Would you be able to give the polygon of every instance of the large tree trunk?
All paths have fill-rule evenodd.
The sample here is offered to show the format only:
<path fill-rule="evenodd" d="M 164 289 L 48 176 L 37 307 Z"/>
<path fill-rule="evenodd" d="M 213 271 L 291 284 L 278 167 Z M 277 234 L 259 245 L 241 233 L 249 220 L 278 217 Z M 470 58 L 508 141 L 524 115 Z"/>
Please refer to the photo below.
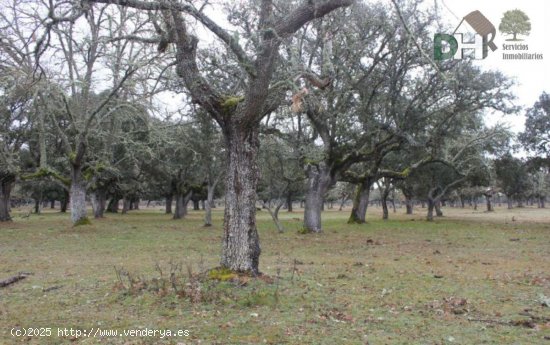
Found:
<path fill-rule="evenodd" d="M 538 201 L 538 208 L 545 208 L 545 202 L 546 196 L 539 196 Z"/>
<path fill-rule="evenodd" d="M 512 198 L 507 196 L 507 207 L 508 209 L 512 209 L 513 207 L 513 202 Z"/>
<path fill-rule="evenodd" d="M 173 196 L 172 194 L 165 196 L 166 200 L 165 209 L 165 214 L 172 214 L 172 206 Z"/>
<path fill-rule="evenodd" d="M 307 232 L 313 232 L 318 233 L 322 231 L 321 218 L 321 212 L 324 207 L 324 195 L 332 183 L 329 169 L 321 163 L 317 166 L 309 165 L 307 169 L 307 188 L 305 201 L 304 222 L 304 230 Z"/>
<path fill-rule="evenodd" d="M 0 185 L 0 222 L 6 222 L 11 220 L 10 211 L 10 199 L 11 193 L 15 180 L 15 176 L 10 174 L 6 174 L 1 176 Z"/>
<path fill-rule="evenodd" d="M 71 219 L 74 225 L 84 224 L 87 222 L 86 199 L 86 190 L 85 183 L 80 166 L 72 165 L 71 170 L 71 187 L 70 191 Z"/>
<path fill-rule="evenodd" d="M 261 252 L 259 237 L 256 226 L 256 191 L 259 174 L 257 163 L 257 156 L 259 147 L 258 130 L 238 128 L 238 124 L 231 124 L 224 130 L 227 152 L 227 163 L 223 242 L 221 262 L 221 266 L 237 271 L 244 272 L 259 273 L 259 259 Z"/>
<path fill-rule="evenodd" d="M 369 202 L 371 185 L 372 185 L 373 181 L 369 178 L 361 183 L 357 184 L 356 189 L 354 196 L 352 209 L 348 223 L 350 224 L 354 223 L 358 224 L 362 224 L 366 222 L 366 215 Z"/>

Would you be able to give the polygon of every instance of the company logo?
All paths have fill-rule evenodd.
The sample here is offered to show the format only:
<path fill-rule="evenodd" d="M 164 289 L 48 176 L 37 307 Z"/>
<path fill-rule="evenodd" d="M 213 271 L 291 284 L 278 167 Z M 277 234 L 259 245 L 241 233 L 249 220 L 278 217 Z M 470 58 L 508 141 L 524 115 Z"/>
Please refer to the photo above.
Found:
<path fill-rule="evenodd" d="M 512 38 L 507 39 L 507 41 L 523 41 L 516 36 L 520 35 L 529 36 L 531 29 L 531 25 L 529 17 L 522 11 L 518 9 L 506 11 L 503 15 L 501 22 L 499 26 L 499 31 L 507 35 L 512 35 Z"/>
<path fill-rule="evenodd" d="M 475 59 L 481 60 L 487 57 L 489 48 L 494 52 L 498 48 L 493 42 L 496 35 L 496 28 L 481 12 L 476 10 L 470 13 L 463 18 L 455 30 L 452 35 L 448 34 L 440 33 L 434 35 L 434 60 L 440 60 L 453 59 L 458 60 L 462 59 L 466 56 L 471 56 Z M 464 33 L 457 33 L 458 29 L 462 26 L 465 21 L 473 30 L 473 41 L 467 38 L 468 34 Z M 471 53 L 473 50 L 473 56 Z"/>

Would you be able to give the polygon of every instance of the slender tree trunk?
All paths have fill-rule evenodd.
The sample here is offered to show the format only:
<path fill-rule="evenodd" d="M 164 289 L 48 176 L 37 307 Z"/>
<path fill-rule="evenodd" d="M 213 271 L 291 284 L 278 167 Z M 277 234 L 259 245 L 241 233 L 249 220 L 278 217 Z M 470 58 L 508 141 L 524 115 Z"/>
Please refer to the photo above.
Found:
<path fill-rule="evenodd" d="M 538 207 L 541 208 L 545 208 L 545 202 L 546 196 L 539 196 L 539 200 Z"/>
<path fill-rule="evenodd" d="M 367 178 L 366 180 L 361 183 L 357 184 L 353 200 L 353 204 L 352 209 L 348 223 L 363 224 L 366 222 L 366 216 L 369 203 L 370 193 L 371 186 L 373 182 L 371 178 Z"/>
<path fill-rule="evenodd" d="M 443 215 L 443 213 L 441 209 L 441 201 L 439 200 L 435 200 L 434 203 L 435 210 L 436 212 L 436 216 L 438 217 L 442 217 Z"/>
<path fill-rule="evenodd" d="M 488 194 L 486 194 L 485 197 L 486 198 L 487 212 L 493 212 L 494 210 L 492 204 L 492 195 Z"/>
<path fill-rule="evenodd" d="M 289 212 L 293 212 L 293 197 L 292 192 L 287 192 L 286 198 L 287 210 Z"/>
<path fill-rule="evenodd" d="M 72 222 L 76 225 L 87 222 L 86 199 L 86 192 L 85 183 L 80 166 L 72 165 L 71 170 L 71 188 L 70 192 L 71 218 Z"/>
<path fill-rule="evenodd" d="M 413 201 L 411 196 L 409 195 L 405 195 L 406 215 L 412 215 L 413 213 Z"/>
<path fill-rule="evenodd" d="M 6 176 L 2 176 L 2 178 L 0 181 L 0 222 L 4 222 L 11 221 L 10 210 L 10 199 L 11 193 L 15 180 L 15 176 L 10 174 L 6 174 Z"/>
<path fill-rule="evenodd" d="M 53 199 L 51 200 L 50 201 L 50 209 L 55 209 L 55 200 Z"/>
<path fill-rule="evenodd" d="M 274 222 L 279 233 L 283 233 L 284 232 L 284 228 L 280 221 L 279 220 L 278 215 L 281 208 L 284 204 L 285 202 L 284 200 L 280 200 L 277 204 L 274 211 L 271 207 L 269 207 L 264 201 L 264 205 L 266 209 L 267 209 L 271 216 L 273 221 Z"/>
<path fill-rule="evenodd" d="M 171 194 L 166 196 L 165 214 L 172 214 L 172 207 L 173 195 Z"/>
<path fill-rule="evenodd" d="M 212 226 L 212 207 L 214 196 L 215 185 L 210 185 L 210 183 L 207 187 L 207 199 L 205 205 L 205 222 L 204 227 L 208 227 Z"/>
<path fill-rule="evenodd" d="M 321 218 L 321 213 L 324 207 L 324 196 L 331 184 L 330 172 L 324 165 L 314 166 L 309 165 L 307 169 L 307 187 L 305 203 L 304 220 L 304 230 L 308 232 L 313 232 L 317 233 L 322 231 Z"/>
<path fill-rule="evenodd" d="M 70 199 L 70 194 L 68 190 L 64 190 L 64 196 L 62 201 L 61 199 L 60 212 L 62 213 L 66 213 Z"/>
<path fill-rule="evenodd" d="M 429 198 L 428 199 L 428 206 L 427 217 L 427 221 L 433 221 L 434 219 L 434 213 L 435 203 L 433 199 Z"/>
<path fill-rule="evenodd" d="M 221 266 L 228 268 L 235 271 L 248 272 L 259 274 L 259 258 L 261 253 L 260 242 L 256 224 L 256 193 L 259 171 L 257 164 L 257 158 L 259 146 L 258 129 L 240 128 L 238 123 L 232 123 L 224 130 L 227 152 L 226 187 L 224 221 L 224 229 L 221 262 Z"/>
<path fill-rule="evenodd" d="M 385 187 L 383 191 L 382 190 L 381 201 L 383 213 L 382 219 L 384 220 L 388 220 L 389 216 L 388 201 L 389 191 L 390 193 L 389 188 Z"/>

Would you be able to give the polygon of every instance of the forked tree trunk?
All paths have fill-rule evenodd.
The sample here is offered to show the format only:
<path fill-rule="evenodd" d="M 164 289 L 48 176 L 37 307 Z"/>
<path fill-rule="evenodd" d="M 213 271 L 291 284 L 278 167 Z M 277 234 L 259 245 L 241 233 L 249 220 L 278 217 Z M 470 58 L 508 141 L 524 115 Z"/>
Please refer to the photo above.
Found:
<path fill-rule="evenodd" d="M 11 175 L 3 176 L 1 181 L 0 179 L 0 222 L 6 222 L 11 220 L 10 211 L 10 198 L 13 185 L 15 181 L 15 176 Z"/>
<path fill-rule="evenodd" d="M 354 223 L 357 224 L 364 224 L 366 221 L 366 215 L 369 203 L 371 184 L 372 186 L 373 181 L 369 178 L 364 181 L 364 182 L 357 184 L 355 194 L 354 194 L 352 210 L 348 222 L 350 224 Z"/>
<path fill-rule="evenodd" d="M 259 237 L 256 225 L 256 191 L 259 174 L 257 163 L 257 156 L 259 147 L 258 130 L 238 128 L 239 124 L 232 123 L 225 128 L 224 135 L 226 143 L 227 153 L 226 186 L 224 221 L 224 229 L 221 262 L 221 266 L 237 271 L 244 272 L 259 273 L 259 259 L 261 252 Z"/>
<path fill-rule="evenodd" d="M 83 223 L 87 221 L 86 200 L 86 190 L 85 183 L 80 166 L 72 165 L 71 170 L 71 186 L 70 190 L 71 219 L 73 224 L 76 225 Z"/>
<path fill-rule="evenodd" d="M 305 201 L 304 220 L 304 230 L 308 232 L 313 232 L 318 233 L 322 231 L 321 216 L 321 212 L 324 207 L 324 196 L 331 184 L 332 183 L 329 169 L 321 164 L 317 166 L 308 165 L 307 170 L 307 188 Z"/>

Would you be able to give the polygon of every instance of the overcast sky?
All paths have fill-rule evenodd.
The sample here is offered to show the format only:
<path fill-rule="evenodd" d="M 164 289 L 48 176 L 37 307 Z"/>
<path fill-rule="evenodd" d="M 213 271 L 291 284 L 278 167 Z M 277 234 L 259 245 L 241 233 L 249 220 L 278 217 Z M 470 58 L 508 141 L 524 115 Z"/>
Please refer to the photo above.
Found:
<path fill-rule="evenodd" d="M 480 0 L 435 0 L 438 4 L 441 15 L 455 27 L 465 15 L 475 10 L 481 11 L 485 16 L 497 29 L 497 34 L 494 42 L 499 49 L 494 52 L 489 51 L 489 56 L 483 60 L 476 63 L 483 68 L 500 70 L 506 75 L 515 79 L 517 84 L 513 89 L 518 98 L 516 104 L 525 107 L 531 107 L 543 91 L 550 92 L 550 2 L 543 0 L 502 0 L 498 1 Z M 502 55 L 503 51 L 502 45 L 513 43 L 505 41 L 509 37 L 499 32 L 498 27 L 505 11 L 519 9 L 530 17 L 531 27 L 531 34 L 527 37 L 522 37 L 529 48 L 528 53 L 538 53 L 543 54 L 543 60 L 504 60 Z M 494 123 L 498 121 L 508 123 L 514 132 L 521 132 L 524 127 L 524 110 L 519 115 L 502 117 L 496 115 L 488 117 L 488 123 Z"/>

